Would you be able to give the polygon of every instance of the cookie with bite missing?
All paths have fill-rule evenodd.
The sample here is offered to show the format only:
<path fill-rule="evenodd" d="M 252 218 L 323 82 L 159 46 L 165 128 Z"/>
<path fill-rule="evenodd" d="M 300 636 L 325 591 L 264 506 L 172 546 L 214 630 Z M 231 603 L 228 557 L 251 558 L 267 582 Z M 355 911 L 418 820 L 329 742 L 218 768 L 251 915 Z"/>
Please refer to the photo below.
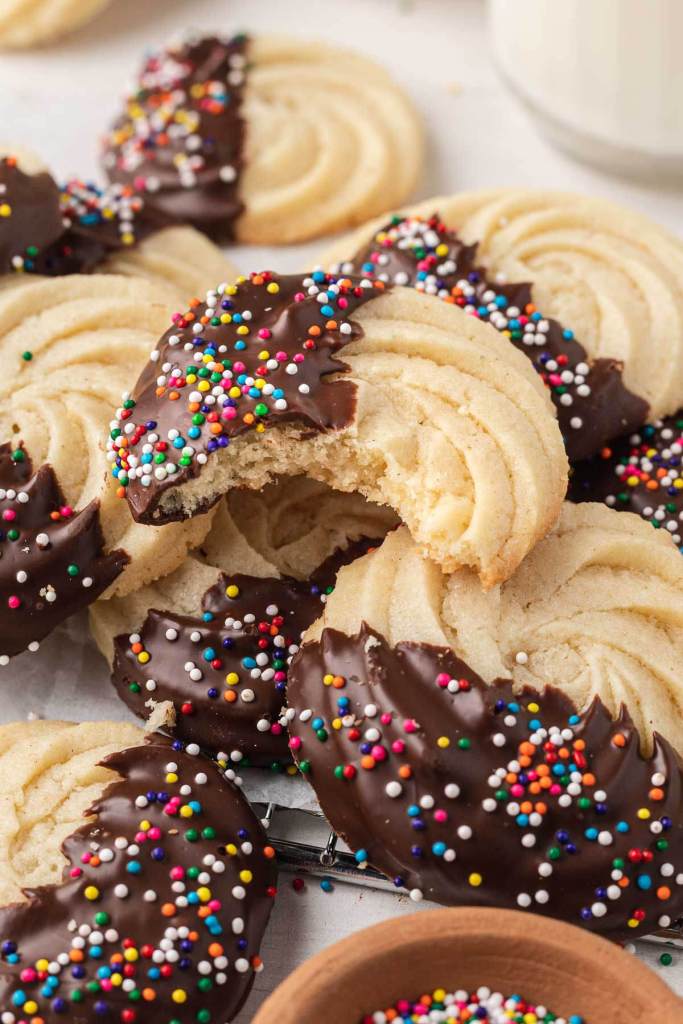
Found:
<path fill-rule="evenodd" d="M 163 700 L 172 702 L 176 714 L 167 731 L 184 742 L 194 742 L 234 764 L 280 765 L 288 762 L 285 697 L 288 668 L 304 630 L 320 615 L 339 568 L 381 541 L 387 530 L 398 525 L 392 512 L 364 501 L 359 494 L 342 494 L 306 477 L 284 478 L 258 492 L 232 491 L 218 506 L 209 535 L 175 572 L 125 597 L 99 601 L 91 607 L 90 618 L 94 638 L 110 664 L 115 691 L 137 715 L 146 719 Z"/>
<path fill-rule="evenodd" d="M 165 332 L 136 385 L 111 434 L 110 453 L 134 516 L 139 522 L 159 524 L 196 515 L 234 487 L 260 488 L 275 476 L 304 474 L 345 492 L 358 491 L 369 500 L 392 508 L 424 549 L 446 569 L 467 563 L 490 585 L 507 576 L 556 519 L 565 492 L 567 467 L 560 434 L 547 391 L 525 358 L 494 331 L 457 308 L 410 289 L 386 287 L 382 282 L 323 274 L 285 275 L 264 271 L 208 293 L 204 303 L 193 306 Z"/>
<path fill-rule="evenodd" d="M 103 165 L 111 181 L 142 189 L 151 203 L 218 239 L 264 244 L 293 243 L 357 224 L 395 202 L 400 203 L 412 192 L 422 163 L 422 131 L 410 102 L 388 74 L 371 60 L 327 43 L 272 36 L 193 36 L 148 56 L 103 144 Z"/>
<path fill-rule="evenodd" d="M 528 357 L 552 394 L 570 461 L 590 458 L 613 439 L 633 431 L 644 423 L 678 411 L 683 393 L 683 242 L 647 218 L 602 199 L 549 191 L 509 188 L 438 197 L 392 216 L 384 215 L 336 243 L 320 260 L 325 268 L 346 273 L 361 273 L 385 282 L 414 287 L 466 309 L 469 314 L 490 323 Z"/>
<path fill-rule="evenodd" d="M 196 751 L 123 723 L 38 721 L 2 725 L 0 846 L 3 869 L 0 885 L 0 1005 L 7 1020 L 77 1021 L 105 1016 L 144 1024 L 168 1017 L 181 1022 L 231 1020 L 244 1001 L 261 966 L 259 948 L 272 906 L 276 880 L 275 857 L 260 823 L 230 776 Z"/>
<path fill-rule="evenodd" d="M 334 829 L 348 841 L 360 864 L 371 863 L 418 900 L 520 908 L 559 917 L 617 939 L 653 932 L 683 917 L 683 797 L 680 663 L 683 655 L 683 564 L 671 540 L 631 515 L 620 515 L 597 504 L 566 504 L 556 528 L 533 550 L 511 579 L 486 592 L 467 568 L 446 577 L 422 557 L 404 528 L 390 534 L 379 549 L 342 570 L 321 619 L 309 630 L 289 672 L 290 746 Z"/>

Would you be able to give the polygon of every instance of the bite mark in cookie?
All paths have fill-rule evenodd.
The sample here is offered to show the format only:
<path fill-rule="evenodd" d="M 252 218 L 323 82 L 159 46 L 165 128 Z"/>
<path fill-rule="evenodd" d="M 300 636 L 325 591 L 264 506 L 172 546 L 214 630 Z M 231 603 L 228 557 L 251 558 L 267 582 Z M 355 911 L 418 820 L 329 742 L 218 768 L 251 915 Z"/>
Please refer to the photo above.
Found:
<path fill-rule="evenodd" d="M 132 512 L 137 521 L 158 523 L 186 517 L 182 510 L 166 509 L 160 504 L 163 492 L 199 475 L 210 455 L 227 446 L 232 438 L 248 432 L 263 433 L 272 422 L 296 422 L 316 432 L 338 430 L 352 422 L 355 409 L 355 385 L 343 379 L 326 380 L 331 375 L 347 369 L 338 352 L 363 335 L 360 326 L 351 319 L 354 311 L 385 290 L 384 284 L 324 274 L 282 276 L 266 271 L 231 285 L 222 285 L 207 295 L 207 301 L 174 318 L 174 326 L 163 336 L 138 381 L 131 399 L 119 411 L 108 445 L 114 461 L 114 474 L 125 491 Z"/>

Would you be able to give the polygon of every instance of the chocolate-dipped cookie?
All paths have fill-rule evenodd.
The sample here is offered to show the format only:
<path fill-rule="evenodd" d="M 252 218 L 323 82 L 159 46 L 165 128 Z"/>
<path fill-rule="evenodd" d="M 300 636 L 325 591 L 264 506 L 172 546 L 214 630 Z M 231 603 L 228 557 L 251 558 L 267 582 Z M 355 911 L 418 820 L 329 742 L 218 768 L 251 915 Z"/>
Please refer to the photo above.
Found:
<path fill-rule="evenodd" d="M 99 601 L 91 608 L 91 625 L 97 643 L 110 664 L 116 692 L 137 715 L 145 719 L 160 701 L 171 701 L 176 713 L 167 731 L 184 742 L 194 742 L 233 763 L 278 766 L 288 762 L 285 697 L 288 668 L 303 633 L 320 614 L 340 567 L 364 553 L 397 523 L 389 511 L 366 503 L 357 494 L 341 494 L 302 476 L 277 482 L 261 492 L 232 492 L 219 506 L 210 532 L 200 547 L 174 573 L 124 598 Z"/>
<path fill-rule="evenodd" d="M 683 409 L 675 414 L 639 428 L 636 433 L 617 439 L 592 459 L 577 463 L 572 467 L 568 497 L 573 502 L 599 501 L 616 510 L 634 512 L 658 529 L 667 531 L 683 553 Z"/>
<path fill-rule="evenodd" d="M 103 164 L 111 180 L 145 191 L 148 201 L 219 239 L 268 244 L 295 242 L 357 224 L 394 202 L 402 202 L 414 187 L 422 157 L 422 132 L 409 101 L 384 71 L 368 59 L 328 45 L 278 37 L 227 37 L 194 35 L 147 57 L 104 143 Z"/>
<path fill-rule="evenodd" d="M 290 721 L 290 746 L 333 827 L 348 841 L 360 864 L 372 863 L 418 900 L 515 907 L 555 916 L 619 939 L 667 927 L 683 914 L 683 797 L 680 663 L 683 652 L 683 568 L 672 542 L 632 516 L 618 515 L 598 505 L 566 506 L 555 531 L 535 549 L 512 579 L 486 594 L 467 569 L 446 578 L 424 560 L 403 529 L 389 535 L 380 549 L 342 570 L 321 620 L 310 629 L 290 669 L 288 700 L 297 713 Z"/>
<path fill-rule="evenodd" d="M 464 563 L 475 567 L 487 585 L 507 576 L 555 520 L 566 486 L 566 459 L 549 395 L 526 359 L 495 332 L 456 308 L 407 288 L 386 288 L 382 282 L 319 273 L 283 276 L 265 271 L 208 294 L 205 302 L 186 311 L 162 337 L 111 432 L 110 453 L 135 519 L 151 524 L 186 518 L 208 507 L 233 487 L 259 488 L 278 474 L 306 474 L 344 491 L 358 491 L 368 499 L 392 507 L 431 556 L 447 569 Z"/>
<path fill-rule="evenodd" d="M 0 384 L 0 439 L 3 443 L 0 560 L 3 597 L 0 602 L 0 663 L 27 644 L 32 648 L 54 626 L 107 590 L 123 594 L 176 567 L 209 529 L 208 517 L 162 530 L 137 527 L 117 494 L 102 442 L 112 410 L 121 399 L 131 367 L 142 366 L 169 315 L 153 283 L 117 275 L 92 274 L 50 278 L 25 275 L 0 287 L 0 353 L 5 371 Z"/>
<path fill-rule="evenodd" d="M 507 189 L 435 198 L 394 217 L 373 222 L 337 243 L 321 260 L 326 268 L 347 273 L 362 273 L 386 282 L 414 287 L 462 307 L 470 314 L 490 323 L 528 357 L 548 387 L 557 411 L 569 458 L 573 461 L 593 456 L 612 439 L 641 426 L 649 418 L 676 412 L 683 393 L 683 244 L 649 220 L 600 199 L 541 191 Z"/>
<path fill-rule="evenodd" d="M 48 171 L 33 154 L 24 152 L 0 156 L 0 274 L 34 274 L 60 276 L 77 273 L 112 272 L 147 278 L 159 288 L 159 301 L 167 301 L 172 308 L 186 303 L 197 291 L 201 294 L 210 280 L 233 277 L 234 270 L 215 246 L 193 229 L 151 204 L 130 185 L 114 184 L 104 187 L 74 178 L 59 186 Z"/>
<path fill-rule="evenodd" d="M 217 766 L 196 751 L 122 724 L 38 722 L 3 726 L 2 776 L 8 801 L 10 779 L 15 812 L 2 818 L 3 876 L 0 915 L 0 1006 L 7 1021 L 77 1021 L 106 1016 L 131 1022 L 231 1020 L 244 1001 L 261 966 L 259 947 L 275 894 L 275 857 L 259 822 L 238 789 Z"/>

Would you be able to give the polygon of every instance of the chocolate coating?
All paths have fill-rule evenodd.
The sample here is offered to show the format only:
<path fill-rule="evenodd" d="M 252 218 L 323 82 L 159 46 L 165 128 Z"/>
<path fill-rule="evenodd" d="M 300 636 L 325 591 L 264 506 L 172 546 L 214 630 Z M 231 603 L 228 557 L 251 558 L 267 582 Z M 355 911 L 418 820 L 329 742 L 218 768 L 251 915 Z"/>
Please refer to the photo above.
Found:
<path fill-rule="evenodd" d="M 550 391 L 570 461 L 589 458 L 611 439 L 640 426 L 647 418 L 648 404 L 627 389 L 623 380 L 623 366 L 617 359 L 591 358 L 572 332 L 555 320 L 541 316 L 532 301 L 533 286 L 527 283 L 499 284 L 477 262 L 477 246 L 464 244 L 455 231 L 448 228 L 436 213 L 429 219 L 396 216 L 379 230 L 373 239 L 340 268 L 345 272 L 366 275 L 389 283 L 413 287 L 460 306 L 508 335 L 515 347 L 528 357 Z"/>
<path fill-rule="evenodd" d="M 573 502 L 600 501 L 615 509 L 633 512 L 650 521 L 654 527 L 667 530 L 683 553 L 683 409 L 674 415 L 644 426 L 636 433 L 618 439 L 591 460 L 574 464 L 570 479 L 568 497 Z"/>
<path fill-rule="evenodd" d="M 111 181 L 131 185 L 147 194 L 148 201 L 169 215 L 188 222 L 220 242 L 232 240 L 235 220 L 244 208 L 239 196 L 239 175 L 243 165 L 245 128 L 240 109 L 244 83 L 248 40 L 243 34 L 227 40 L 213 36 L 189 40 L 147 58 L 138 77 L 136 90 L 127 98 L 124 112 L 117 118 L 105 141 L 103 159 L 105 170 Z"/>
<path fill-rule="evenodd" d="M 48 173 L 27 174 L 19 167 L 15 157 L 0 157 L 0 274 L 10 273 L 17 269 L 30 248 L 39 251 L 53 244 L 62 234 L 64 229 L 60 208 L 58 186 Z"/>
<path fill-rule="evenodd" d="M 408 642 L 391 647 L 366 626 L 354 637 L 326 628 L 320 641 L 304 645 L 291 667 L 288 698 L 297 715 L 290 723 L 291 744 L 300 768 L 306 773 L 333 828 L 347 840 L 360 862 L 368 861 L 416 897 L 445 903 L 521 907 L 568 920 L 616 939 L 651 932 L 683 915 L 683 799 L 681 762 L 668 743 L 655 734 L 652 754 L 646 757 L 639 751 L 639 737 L 625 709 L 615 721 L 598 699 L 581 713 L 558 689 L 514 693 L 509 682 L 486 684 L 448 649 Z"/>
<path fill-rule="evenodd" d="M 323 274 L 282 276 L 266 271 L 209 294 L 207 303 L 175 318 L 174 326 L 164 335 L 136 384 L 131 401 L 118 413 L 120 425 L 111 431 L 110 447 L 116 455 L 114 474 L 127 490 L 128 503 L 136 521 L 157 524 L 188 517 L 185 509 L 159 506 L 163 492 L 199 475 L 209 455 L 227 446 L 232 438 L 251 431 L 261 432 L 276 423 L 293 422 L 317 432 L 338 430 L 353 422 L 357 392 L 351 380 L 325 378 L 348 369 L 338 354 L 343 347 L 362 336 L 362 328 L 349 317 L 361 306 L 383 292 L 385 285 Z M 217 501 L 217 493 L 193 510 L 193 515 Z"/>
<path fill-rule="evenodd" d="M 147 744 L 116 753 L 102 762 L 122 777 L 110 785 L 89 812 L 96 817 L 67 838 L 61 847 L 68 861 L 61 883 L 36 889 L 27 903 L 0 907 L 0 1009 L 14 1013 L 16 1020 L 40 1018 L 46 1022 L 68 1021 L 78 1024 L 100 1018 L 139 1024 L 229 1021 L 238 1012 L 252 985 L 255 970 L 260 969 L 259 947 L 270 913 L 276 878 L 275 864 L 262 827 L 237 788 L 224 778 L 214 763 L 176 749 L 170 742 L 156 736 Z"/>
<path fill-rule="evenodd" d="M 299 647 L 301 635 L 321 613 L 326 596 L 332 591 L 338 569 L 364 554 L 378 542 L 364 539 L 329 557 L 307 581 L 222 574 L 202 598 L 200 615 L 186 616 L 151 609 L 138 633 L 115 637 L 112 682 L 118 694 L 136 715 L 147 718 L 147 700 L 172 701 L 177 713 L 172 735 L 241 764 L 276 765 L 289 762 L 286 728 L 285 692 L 289 665 Z"/>
<path fill-rule="evenodd" d="M 111 254 L 131 247 L 174 221 L 169 216 L 145 202 L 142 196 L 121 185 L 113 185 L 106 189 L 75 179 L 68 182 L 60 189 L 48 173 L 29 175 L 20 170 L 12 158 L 2 158 L 0 162 L 0 209 L 5 205 L 12 211 L 6 216 L 0 215 L 0 273 L 23 272 L 51 276 L 92 272 Z"/>
<path fill-rule="evenodd" d="M 99 501 L 93 501 L 82 510 L 74 511 L 66 504 L 53 469 L 44 464 L 34 474 L 30 458 L 23 448 L 13 450 L 9 444 L 0 445 L 0 608 L 0 653 L 3 664 L 7 658 L 37 644 L 61 622 L 93 601 L 109 587 L 128 563 L 128 556 L 121 550 L 103 553 L 104 542 L 99 515 Z"/>

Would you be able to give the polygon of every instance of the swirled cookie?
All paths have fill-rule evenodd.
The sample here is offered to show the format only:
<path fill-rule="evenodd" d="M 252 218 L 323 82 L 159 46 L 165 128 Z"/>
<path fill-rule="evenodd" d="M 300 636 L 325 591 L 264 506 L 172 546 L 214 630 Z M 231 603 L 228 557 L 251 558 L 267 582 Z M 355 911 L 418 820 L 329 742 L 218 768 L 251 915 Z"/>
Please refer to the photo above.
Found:
<path fill-rule="evenodd" d="M 180 225 L 162 211 L 156 209 L 130 187 L 113 185 L 103 189 L 92 183 L 72 179 L 60 187 L 35 155 L 25 152 L 0 155 L 0 274 L 37 274 L 51 276 L 97 271 L 118 273 L 148 279 L 158 288 L 158 301 L 167 301 L 169 307 L 184 304 L 194 294 L 203 294 L 209 282 L 235 276 L 234 270 L 215 246 L 191 227 Z"/>
<path fill-rule="evenodd" d="M 133 392 L 130 407 L 112 432 L 111 451 L 134 516 L 141 522 L 161 523 L 195 514 L 235 487 L 259 488 L 276 475 L 305 473 L 342 491 L 358 491 L 373 502 L 392 507 L 426 551 L 447 569 L 464 564 L 473 566 L 488 585 L 507 576 L 556 519 L 566 486 L 566 458 L 548 394 L 524 357 L 489 328 L 455 308 L 408 289 L 385 290 L 381 282 L 325 276 L 281 276 L 267 272 L 208 293 L 205 304 L 192 308 L 165 333 Z"/>
<path fill-rule="evenodd" d="M 360 863 L 371 862 L 419 899 L 522 907 L 561 917 L 618 938 L 667 926 L 683 914 L 683 780 L 679 753 L 683 748 L 681 665 L 683 654 L 683 565 L 671 541 L 631 515 L 620 515 L 597 504 L 565 505 L 556 529 L 532 551 L 511 579 L 486 593 L 468 569 L 446 576 L 421 557 L 405 528 L 390 534 L 378 550 L 342 570 L 321 620 L 310 629 L 289 671 L 288 702 L 297 712 L 289 723 L 291 747 L 334 828 L 348 840 Z"/>
<path fill-rule="evenodd" d="M 370 60 L 326 44 L 274 37 L 192 37 L 147 58 L 124 108 L 105 140 L 104 167 L 111 180 L 144 190 L 152 203 L 219 239 L 268 244 L 296 242 L 356 224 L 392 203 L 402 202 L 413 189 L 422 161 L 422 132 L 410 104 L 391 78 Z"/>
<path fill-rule="evenodd" d="M 592 459 L 574 464 L 571 475 L 568 496 L 573 502 L 602 501 L 610 508 L 637 513 L 658 529 L 666 530 L 683 554 L 683 408 L 676 414 L 645 425 L 634 434 L 617 439 Z"/>
<path fill-rule="evenodd" d="M 48 43 L 81 27 L 94 18 L 109 4 L 110 0 L 4 0 L 0 12 L 0 49 L 24 49 Z"/>
<path fill-rule="evenodd" d="M 554 192 L 506 189 L 435 198 L 393 218 L 377 220 L 337 243 L 321 260 L 326 268 L 370 275 L 384 281 L 413 286 L 461 306 L 474 316 L 488 321 L 528 357 L 550 390 L 571 461 L 596 455 L 607 441 L 642 425 L 648 419 L 674 413 L 680 406 L 683 388 L 683 243 L 646 218 L 601 199 Z"/>
<path fill-rule="evenodd" d="M 172 1017 L 176 1021 L 231 1020 L 242 1004 L 262 963 L 257 953 L 272 905 L 276 876 L 274 856 L 260 824 L 241 793 L 215 763 L 178 744 L 120 723 L 32 722 L 1 726 L 2 766 L 0 844 L 0 1006 L 6 1021 L 82 1021 L 85 1017 L 113 1015 L 124 1021 L 151 1022 Z"/>
<path fill-rule="evenodd" d="M 259 492 L 231 492 L 219 505 L 210 531 L 201 546 L 174 573 L 127 596 L 97 602 L 91 609 L 91 627 L 96 640 L 112 668 L 112 681 L 119 695 L 138 716 L 146 718 L 159 701 L 172 701 L 176 714 L 169 731 L 181 740 L 195 743 L 233 763 L 278 765 L 288 761 L 285 694 L 289 662 L 297 651 L 302 633 L 319 616 L 340 566 L 360 556 L 397 524 L 389 510 L 367 503 L 357 494 L 342 494 L 306 477 L 280 480 Z"/>
<path fill-rule="evenodd" d="M 0 439 L 7 439 L 0 460 L 0 596 L 0 664 L 24 648 L 37 649 L 38 643 L 55 625 L 111 587 L 113 593 L 124 593 L 180 565 L 188 548 L 197 544 L 209 527 L 209 519 L 152 530 L 135 525 L 110 476 L 103 441 L 108 419 L 123 394 L 131 367 L 142 366 L 168 316 L 167 307 L 159 303 L 156 288 L 143 280 L 92 274 L 50 279 L 27 277 L 0 289 L 0 350 L 5 370 L 0 387 Z"/>

